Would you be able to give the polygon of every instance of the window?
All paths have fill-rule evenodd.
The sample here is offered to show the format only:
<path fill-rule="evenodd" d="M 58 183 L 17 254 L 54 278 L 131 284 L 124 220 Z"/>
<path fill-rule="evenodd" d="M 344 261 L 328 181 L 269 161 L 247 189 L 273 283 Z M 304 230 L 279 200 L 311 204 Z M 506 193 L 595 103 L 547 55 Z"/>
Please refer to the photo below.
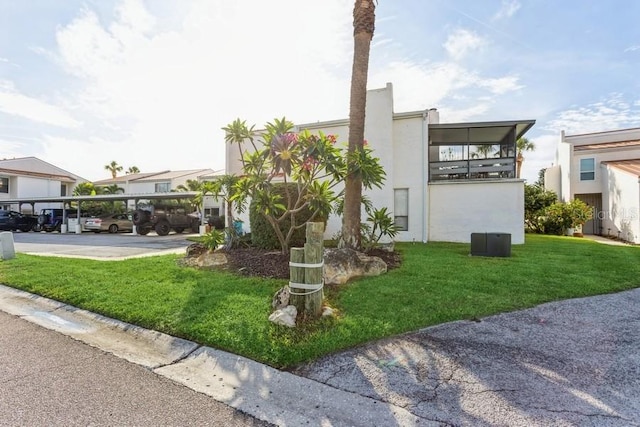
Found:
<path fill-rule="evenodd" d="M 67 185 L 65 184 L 61 184 L 61 188 L 60 195 L 63 196 L 67 196 Z"/>
<path fill-rule="evenodd" d="M 9 179 L 7 178 L 0 178 L 0 193 L 9 193 Z"/>
<path fill-rule="evenodd" d="M 163 183 L 156 183 L 155 186 L 155 192 L 157 193 L 166 192 L 170 192 L 171 188 L 170 186 L 170 182 L 167 182 Z"/>
<path fill-rule="evenodd" d="M 591 180 L 595 180 L 595 158 L 584 158 L 580 160 L 580 180 L 583 181 Z"/>
<path fill-rule="evenodd" d="M 408 199 L 409 195 L 409 190 L 405 188 L 406 189 L 394 189 L 394 224 L 398 227 L 400 231 L 408 231 L 408 211 L 409 203 Z"/>

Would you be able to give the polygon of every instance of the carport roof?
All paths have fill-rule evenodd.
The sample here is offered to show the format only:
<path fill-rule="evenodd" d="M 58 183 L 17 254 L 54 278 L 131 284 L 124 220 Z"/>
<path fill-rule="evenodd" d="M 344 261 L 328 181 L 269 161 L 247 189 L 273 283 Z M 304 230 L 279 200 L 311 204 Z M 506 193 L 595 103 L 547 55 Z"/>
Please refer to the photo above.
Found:
<path fill-rule="evenodd" d="M 83 201 L 95 201 L 99 202 L 106 201 L 146 200 L 170 199 L 168 200 L 189 199 L 194 198 L 200 192 L 165 192 L 163 193 L 140 193 L 120 194 L 98 195 L 83 195 L 40 197 L 27 197 L 11 199 L 3 199 L 0 201 L 4 204 L 28 203 L 30 204 L 43 203 L 65 203 Z"/>

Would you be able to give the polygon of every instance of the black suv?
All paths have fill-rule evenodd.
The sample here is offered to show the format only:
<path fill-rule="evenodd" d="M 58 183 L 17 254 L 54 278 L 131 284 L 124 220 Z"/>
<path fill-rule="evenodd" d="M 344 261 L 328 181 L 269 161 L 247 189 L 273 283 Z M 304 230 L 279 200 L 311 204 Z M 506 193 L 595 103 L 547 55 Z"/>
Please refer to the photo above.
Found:
<path fill-rule="evenodd" d="M 171 206 L 152 206 L 152 210 L 136 210 L 132 216 L 134 225 L 136 225 L 137 233 L 143 235 L 148 234 L 151 230 L 155 230 L 158 235 L 163 236 L 167 235 L 172 229 L 177 233 L 181 233 L 185 230 L 189 229 L 195 233 L 199 231 L 200 220 L 196 214 L 186 214 L 183 208 Z"/>
<path fill-rule="evenodd" d="M 13 211 L 0 210 L 0 230 L 7 231 L 14 231 L 18 230 L 26 232 L 36 229 L 37 223 L 37 217 L 20 213 L 21 212 Z"/>

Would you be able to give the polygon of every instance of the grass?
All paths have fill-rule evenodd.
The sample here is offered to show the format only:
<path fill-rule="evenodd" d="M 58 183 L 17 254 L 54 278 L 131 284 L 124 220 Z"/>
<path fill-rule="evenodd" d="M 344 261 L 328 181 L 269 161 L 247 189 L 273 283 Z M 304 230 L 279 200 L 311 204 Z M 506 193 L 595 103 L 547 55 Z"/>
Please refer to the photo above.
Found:
<path fill-rule="evenodd" d="M 320 356 L 372 340 L 454 320 L 469 319 L 530 307 L 550 301 L 622 291 L 640 286 L 640 248 L 603 245 L 586 239 L 532 235 L 526 235 L 526 245 L 513 245 L 511 258 L 469 257 L 469 244 L 441 243 L 415 244 L 396 244 L 403 257 L 403 266 L 379 277 L 362 279 L 340 287 L 327 287 L 325 293 L 329 304 L 338 310 L 338 317 L 321 320 L 292 329 L 273 325 L 268 319 L 272 294 L 286 282 L 244 277 L 218 271 L 204 271 L 177 266 L 178 256 L 162 256 L 111 262 L 34 256 L 18 254 L 16 259 L 0 262 L 0 282 L 111 317 L 245 356 L 278 368 L 287 368 Z"/>

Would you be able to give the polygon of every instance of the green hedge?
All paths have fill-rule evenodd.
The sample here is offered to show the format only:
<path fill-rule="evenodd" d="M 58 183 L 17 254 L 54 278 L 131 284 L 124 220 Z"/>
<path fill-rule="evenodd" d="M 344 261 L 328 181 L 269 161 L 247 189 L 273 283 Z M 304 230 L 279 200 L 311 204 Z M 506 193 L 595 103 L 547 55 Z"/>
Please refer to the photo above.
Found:
<path fill-rule="evenodd" d="M 255 204 L 251 203 L 249 212 L 251 228 L 251 237 L 252 245 L 264 249 L 280 249 L 280 244 L 273 229 L 262 212 L 257 210 Z M 290 247 L 302 247 L 305 242 L 305 227 L 302 227 L 295 231 L 290 242 Z M 296 214 L 296 224 L 300 224 L 306 222 L 312 216 L 312 210 L 305 209 Z M 272 191 L 282 196 L 283 204 L 286 204 L 285 183 L 279 183 L 273 185 Z M 280 225 L 280 229 L 286 235 L 290 227 L 290 221 L 287 217 Z M 297 197 L 297 185 L 290 183 L 288 184 L 292 196 L 292 205 Z M 326 222 L 326 219 L 316 217 L 316 220 Z"/>

